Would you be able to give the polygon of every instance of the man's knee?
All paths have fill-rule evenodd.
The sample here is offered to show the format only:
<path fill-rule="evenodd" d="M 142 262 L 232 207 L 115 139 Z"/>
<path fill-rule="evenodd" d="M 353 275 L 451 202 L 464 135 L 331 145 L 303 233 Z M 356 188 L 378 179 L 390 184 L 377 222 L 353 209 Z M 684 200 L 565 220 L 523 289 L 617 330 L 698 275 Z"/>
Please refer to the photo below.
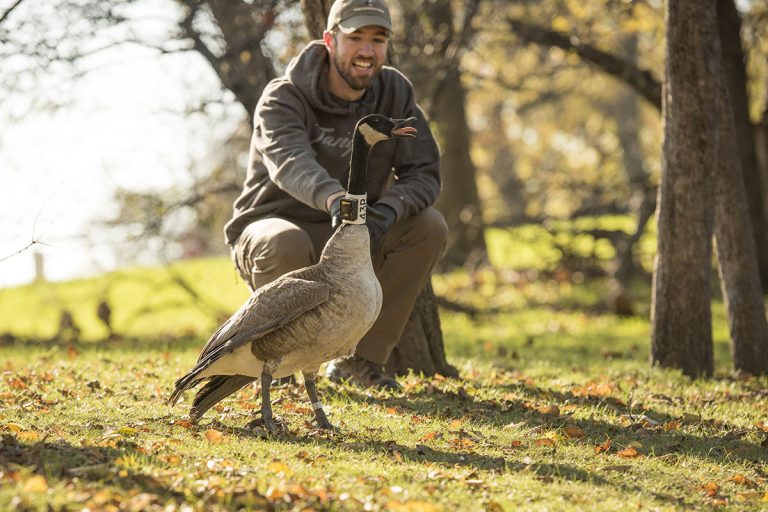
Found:
<path fill-rule="evenodd" d="M 435 208 L 429 207 L 407 220 L 413 222 L 412 231 L 412 236 L 422 240 L 428 240 L 432 245 L 440 250 L 445 246 L 448 233 L 448 228 L 444 216 Z"/>
<path fill-rule="evenodd" d="M 238 267 L 246 280 L 260 286 L 290 271 L 313 264 L 314 250 L 311 239 L 307 233 L 293 223 L 280 219 L 266 219 L 253 223 L 245 228 L 236 245 L 235 252 L 235 259 Z"/>

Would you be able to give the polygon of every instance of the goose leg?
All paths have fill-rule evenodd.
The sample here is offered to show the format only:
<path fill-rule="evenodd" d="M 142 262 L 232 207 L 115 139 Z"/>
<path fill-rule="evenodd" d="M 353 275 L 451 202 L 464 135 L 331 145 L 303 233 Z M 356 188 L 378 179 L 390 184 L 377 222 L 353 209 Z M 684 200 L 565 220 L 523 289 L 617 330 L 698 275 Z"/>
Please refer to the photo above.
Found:
<path fill-rule="evenodd" d="M 263 370 L 261 377 L 261 385 L 262 403 L 261 407 L 262 419 L 264 426 L 271 434 L 276 435 L 279 431 L 278 426 L 274 423 L 270 397 L 270 387 L 273 379 L 271 374 Z"/>
<path fill-rule="evenodd" d="M 279 433 L 279 428 L 273 418 L 270 396 L 270 388 L 272 381 L 272 374 L 266 368 L 262 371 L 261 378 L 261 393 L 262 397 L 261 412 L 261 418 L 257 418 L 247 424 L 245 428 L 251 428 L 264 427 L 270 434 L 275 435 Z"/>
<path fill-rule="evenodd" d="M 315 416 L 317 422 L 318 428 L 333 431 L 339 430 L 331 424 L 324 411 L 318 396 L 316 385 L 316 373 L 312 372 L 302 372 L 304 378 L 305 388 L 309 397 Z"/>

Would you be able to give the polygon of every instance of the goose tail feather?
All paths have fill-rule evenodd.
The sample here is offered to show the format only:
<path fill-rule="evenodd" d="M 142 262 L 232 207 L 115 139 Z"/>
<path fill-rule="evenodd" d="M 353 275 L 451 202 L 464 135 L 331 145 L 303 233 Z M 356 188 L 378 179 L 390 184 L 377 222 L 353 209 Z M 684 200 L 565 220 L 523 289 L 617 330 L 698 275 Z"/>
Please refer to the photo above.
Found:
<path fill-rule="evenodd" d="M 202 417 L 204 413 L 216 404 L 228 396 L 257 379 L 252 377 L 240 375 L 234 375 L 230 376 L 216 376 L 210 379 L 195 395 L 190 413 L 191 420 L 197 420 Z"/>

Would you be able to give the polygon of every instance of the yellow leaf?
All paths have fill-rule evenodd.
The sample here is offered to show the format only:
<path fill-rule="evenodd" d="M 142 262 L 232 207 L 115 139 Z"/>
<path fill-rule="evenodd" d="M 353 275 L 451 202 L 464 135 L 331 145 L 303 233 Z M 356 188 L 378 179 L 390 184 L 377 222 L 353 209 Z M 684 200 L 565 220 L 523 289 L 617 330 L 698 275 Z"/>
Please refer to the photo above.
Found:
<path fill-rule="evenodd" d="M 752 487 L 756 486 L 755 482 L 754 482 L 742 474 L 736 474 L 727 480 L 735 483 L 739 485 L 743 485 L 745 486 Z"/>
<path fill-rule="evenodd" d="M 23 430 L 25 430 L 24 429 L 23 425 L 16 423 L 8 423 L 4 426 L 13 433 L 17 433 Z"/>
<path fill-rule="evenodd" d="M 449 429 L 457 429 L 461 428 L 465 420 L 455 419 L 449 423 Z"/>
<path fill-rule="evenodd" d="M 396 415 L 398 412 L 396 408 L 392 407 L 388 407 L 385 411 L 389 414 Z"/>
<path fill-rule="evenodd" d="M 721 487 L 716 483 L 711 481 L 702 485 L 701 488 L 704 494 L 711 497 L 717 495 Z"/>
<path fill-rule="evenodd" d="M 138 431 L 136 428 L 125 426 L 119 428 L 117 432 L 122 435 L 125 436 L 134 435 L 138 433 Z"/>
<path fill-rule="evenodd" d="M 277 474 L 283 473 L 285 476 L 289 476 L 293 473 L 290 467 L 281 461 L 275 460 L 266 465 L 266 469 L 273 472 Z"/>
<path fill-rule="evenodd" d="M 24 492 L 33 493 L 45 493 L 48 489 L 48 485 L 47 481 L 44 476 L 38 475 L 33 476 L 25 482 L 23 489 Z"/>
<path fill-rule="evenodd" d="M 39 441 L 41 437 L 39 433 L 34 431 L 23 431 L 17 433 L 17 437 L 20 441 L 29 442 L 35 442 Z"/>
<path fill-rule="evenodd" d="M 206 439 L 211 443 L 219 443 L 223 442 L 224 437 L 223 433 L 215 429 L 208 429 L 205 433 Z"/>

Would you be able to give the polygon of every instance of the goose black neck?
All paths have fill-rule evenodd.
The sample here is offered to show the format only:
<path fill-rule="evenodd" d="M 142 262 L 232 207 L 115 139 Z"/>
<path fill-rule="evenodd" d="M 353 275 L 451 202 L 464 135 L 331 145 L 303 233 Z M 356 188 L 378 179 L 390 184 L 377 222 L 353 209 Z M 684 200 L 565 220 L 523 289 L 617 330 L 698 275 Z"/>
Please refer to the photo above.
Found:
<path fill-rule="evenodd" d="M 367 174 L 368 158 L 371 147 L 359 130 L 356 130 L 353 137 L 352 152 L 351 156 L 349 178 L 347 190 L 349 194 L 358 195 L 362 195 L 367 193 Z"/>

